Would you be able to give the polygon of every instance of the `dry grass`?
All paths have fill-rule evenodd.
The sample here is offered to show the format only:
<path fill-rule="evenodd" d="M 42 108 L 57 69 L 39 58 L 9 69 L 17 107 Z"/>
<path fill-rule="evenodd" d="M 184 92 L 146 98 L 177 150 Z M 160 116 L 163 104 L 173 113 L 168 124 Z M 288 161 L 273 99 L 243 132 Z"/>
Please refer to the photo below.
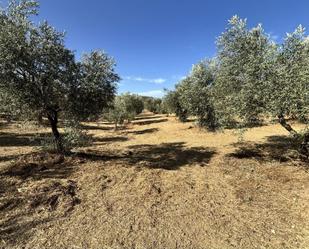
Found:
<path fill-rule="evenodd" d="M 308 164 L 299 160 L 293 151 L 294 145 L 282 128 L 276 124 L 249 129 L 240 144 L 233 130 L 216 133 L 209 133 L 192 127 L 192 123 L 181 124 L 172 117 L 144 114 L 126 128 L 114 133 L 112 125 L 104 123 L 88 123 L 84 125 L 94 139 L 93 146 L 80 149 L 75 156 L 60 158 L 55 155 L 35 153 L 37 142 L 27 139 L 32 136 L 31 131 L 21 133 L 15 125 L 1 126 L 0 137 L 0 248 L 101 248 L 132 248 L 141 249 L 190 248 L 194 249 L 207 248 L 283 248 L 309 248 L 309 185 Z"/>

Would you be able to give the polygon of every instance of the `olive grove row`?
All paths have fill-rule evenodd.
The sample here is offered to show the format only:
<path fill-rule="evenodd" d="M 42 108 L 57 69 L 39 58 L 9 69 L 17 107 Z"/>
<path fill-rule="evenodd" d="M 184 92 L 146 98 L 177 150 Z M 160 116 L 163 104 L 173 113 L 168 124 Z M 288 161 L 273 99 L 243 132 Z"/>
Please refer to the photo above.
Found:
<path fill-rule="evenodd" d="M 308 155 L 309 134 L 308 129 L 301 134 L 290 125 L 288 119 L 295 119 L 306 124 L 309 118 L 309 40 L 303 27 L 299 26 L 293 33 L 287 34 L 282 44 L 278 44 L 258 25 L 250 29 L 245 20 L 235 16 L 230 19 L 227 28 L 217 40 L 217 55 L 211 59 L 204 60 L 194 65 L 189 75 L 179 82 L 173 91 L 168 91 L 162 100 L 127 94 L 116 96 L 117 87 L 120 77 L 115 71 L 115 61 L 103 51 L 93 51 L 84 55 L 80 61 L 76 60 L 73 52 L 65 46 L 64 35 L 46 22 L 37 24 L 32 21 L 32 16 L 38 14 L 38 2 L 31 0 L 10 0 L 7 8 L 0 9 L 0 113 L 8 118 L 16 117 L 42 120 L 43 117 L 48 120 L 53 134 L 55 146 L 58 152 L 65 152 L 63 140 L 58 128 L 59 120 L 68 126 L 87 120 L 95 120 L 103 116 L 117 125 L 132 119 L 145 108 L 153 112 L 174 113 L 184 122 L 189 115 L 197 116 L 199 125 L 213 131 L 219 128 L 254 124 L 268 117 L 275 118 L 293 136 L 301 141 L 300 151 Z"/>
<path fill-rule="evenodd" d="M 308 155 L 309 133 L 307 128 L 301 135 L 286 120 L 293 119 L 307 124 L 309 117 L 309 39 L 305 34 L 305 30 L 301 25 L 292 33 L 287 34 L 282 44 L 277 44 L 263 29 L 261 25 L 249 29 L 245 20 L 235 16 L 229 20 L 229 25 L 217 40 L 217 54 L 214 58 L 206 60 L 194 65 L 189 75 L 178 83 L 174 91 L 169 91 L 164 98 L 163 102 L 170 112 L 176 113 L 181 121 L 185 121 L 190 114 L 197 117 L 200 126 L 213 130 L 224 127 L 250 125 L 267 118 L 275 118 L 293 136 L 301 141 L 301 152 Z"/>

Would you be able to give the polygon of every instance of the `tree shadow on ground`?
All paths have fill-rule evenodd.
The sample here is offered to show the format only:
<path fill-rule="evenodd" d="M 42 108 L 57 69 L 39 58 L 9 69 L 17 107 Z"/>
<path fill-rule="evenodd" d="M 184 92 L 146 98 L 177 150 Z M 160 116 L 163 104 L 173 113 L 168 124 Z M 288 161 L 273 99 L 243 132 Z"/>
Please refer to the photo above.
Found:
<path fill-rule="evenodd" d="M 134 118 L 135 121 L 144 120 L 155 119 L 159 119 L 163 117 L 163 115 L 141 115 Z"/>
<path fill-rule="evenodd" d="M 196 163 L 200 164 L 200 166 L 204 166 L 208 164 L 213 156 L 216 154 L 215 150 L 211 148 L 199 147 L 186 147 L 184 143 L 165 143 L 158 145 L 138 145 L 130 146 L 129 148 L 131 151 L 131 156 L 125 159 L 128 163 L 128 164 L 136 166 L 136 165 L 151 168 L 159 168 L 167 170 L 176 170 L 183 166 Z"/>
<path fill-rule="evenodd" d="M 9 177 L 14 177 L 19 179 L 24 180 L 28 179 L 32 181 L 36 181 L 46 179 L 66 179 L 74 172 L 77 165 L 74 158 L 65 158 L 61 155 L 49 153 L 33 153 L 25 155 L 21 157 L 4 170 L 0 172 L 0 176 Z"/>
<path fill-rule="evenodd" d="M 95 144 L 96 145 L 111 143 L 122 142 L 128 141 L 129 139 L 127 137 L 121 136 L 103 137 L 99 137 L 97 136 L 93 137 L 92 135 L 91 139 Z"/>
<path fill-rule="evenodd" d="M 34 146 L 42 146 L 43 143 L 46 139 L 51 137 L 51 133 L 19 133 L 21 134 L 13 133 L 1 133 L 0 131 L 0 147 L 13 147 Z M 100 144 L 104 144 L 114 142 L 123 142 L 128 140 L 128 138 L 123 136 L 99 137 L 100 136 L 87 135 L 92 142 L 96 143 L 96 145 Z M 0 162 L 6 160 L 6 157 L 2 157 L 0 154 Z M 10 160 L 12 159 L 7 159 Z"/>
<path fill-rule="evenodd" d="M 129 146 L 129 150 L 124 153 L 120 151 L 118 154 L 114 152 L 113 154 L 106 152 L 91 150 L 87 150 L 86 152 L 82 152 L 76 153 L 76 157 L 86 160 L 93 161 L 109 161 L 118 160 L 123 161 L 125 165 L 130 166 L 138 167 L 155 168 L 159 168 L 167 170 L 176 170 L 183 166 L 191 164 L 198 164 L 201 166 L 206 166 L 210 161 L 213 156 L 216 155 L 216 151 L 212 148 L 202 147 L 186 147 L 184 143 L 164 143 L 159 145 L 139 145 Z"/>
<path fill-rule="evenodd" d="M 270 124 L 265 122 L 266 121 L 261 120 L 254 122 L 248 123 L 244 123 L 233 120 L 234 121 L 231 121 L 223 128 L 229 130 L 239 129 L 243 129 L 256 128 L 266 126 Z"/>
<path fill-rule="evenodd" d="M 75 153 L 75 157 L 80 159 L 81 160 L 96 162 L 110 161 L 115 160 L 120 160 L 126 157 L 124 155 L 107 153 L 102 153 L 102 151 L 92 150 L 87 149 L 89 150 L 82 152 L 77 152 Z"/>
<path fill-rule="evenodd" d="M 112 126 L 97 126 L 91 125 L 81 124 L 81 128 L 85 130 L 96 130 L 109 131 L 114 129 L 114 127 Z"/>
<path fill-rule="evenodd" d="M 262 143 L 237 143 L 233 145 L 237 148 L 235 152 L 228 154 L 229 158 L 230 157 L 241 159 L 255 159 L 262 162 L 272 161 L 285 162 L 301 159 L 297 151 L 299 147 L 299 142 L 295 138 L 287 136 L 268 136 L 266 142 Z"/>
<path fill-rule="evenodd" d="M 3 155 L 5 156 L 0 155 L 0 163 L 3 162 L 5 162 L 17 159 L 21 156 L 23 155 L 19 154 L 17 155 Z"/>
<path fill-rule="evenodd" d="M 43 139 L 51 135 L 50 133 L 6 133 L 0 132 L 0 147 L 4 147 L 27 146 L 40 146 L 42 143 Z"/>
<path fill-rule="evenodd" d="M 159 129 L 157 128 L 150 128 L 148 129 L 140 130 L 136 131 L 132 131 L 126 132 L 127 134 L 140 135 L 154 133 L 159 131 Z"/>
<path fill-rule="evenodd" d="M 133 121 L 132 123 L 136 125 L 148 125 L 158 123 L 166 122 L 169 120 L 167 119 L 156 119 L 154 120 L 148 120 L 142 121 L 144 120 L 140 121 Z"/>

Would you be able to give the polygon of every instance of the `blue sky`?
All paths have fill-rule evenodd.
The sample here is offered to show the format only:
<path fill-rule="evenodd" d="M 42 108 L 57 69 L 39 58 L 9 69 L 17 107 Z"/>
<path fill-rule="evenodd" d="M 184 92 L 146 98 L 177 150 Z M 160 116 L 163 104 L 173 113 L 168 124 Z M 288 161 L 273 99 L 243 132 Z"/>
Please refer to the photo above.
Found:
<path fill-rule="evenodd" d="M 59 30 L 67 31 L 66 43 L 69 48 L 75 50 L 78 59 L 83 52 L 87 52 L 93 49 L 103 49 L 117 61 L 117 71 L 123 79 L 119 86 L 119 92 L 128 91 L 148 95 L 161 96 L 163 88 L 172 89 L 175 83 L 182 77 L 187 74 L 193 64 L 206 57 L 212 57 L 216 52 L 215 40 L 225 28 L 230 17 L 236 14 L 243 18 L 247 18 L 249 27 L 261 22 L 267 32 L 280 42 L 286 32 L 292 32 L 299 23 L 309 28 L 309 0 L 261 0 L 257 1 L 251 0 L 129 0 L 41 0 L 40 14 L 39 19 L 46 19 Z"/>

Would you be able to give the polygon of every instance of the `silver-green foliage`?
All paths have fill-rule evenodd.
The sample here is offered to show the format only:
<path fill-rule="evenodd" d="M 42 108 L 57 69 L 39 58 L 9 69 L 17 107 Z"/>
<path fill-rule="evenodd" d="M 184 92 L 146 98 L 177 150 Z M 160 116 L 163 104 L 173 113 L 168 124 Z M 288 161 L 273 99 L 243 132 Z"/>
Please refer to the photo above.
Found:
<path fill-rule="evenodd" d="M 118 124 L 122 125 L 126 121 L 130 122 L 132 120 L 139 114 L 143 111 L 144 108 L 144 104 L 140 96 L 133 94 L 128 93 L 124 93 L 124 94 L 117 96 L 116 97 L 114 101 L 113 106 L 105 116 L 110 122 L 114 122 L 116 129 Z"/>
<path fill-rule="evenodd" d="M 193 66 L 192 70 L 188 76 L 184 79 L 176 86 L 176 90 L 179 96 L 180 105 L 184 110 L 185 108 L 188 110 L 188 114 L 196 116 L 198 120 L 198 124 L 202 127 L 206 127 L 209 129 L 213 130 L 217 128 L 217 122 L 213 102 L 213 97 L 212 88 L 214 83 L 215 77 L 215 62 L 210 60 L 208 61 L 203 61 Z"/>
<path fill-rule="evenodd" d="M 266 117 L 271 116 L 278 120 L 280 124 L 294 136 L 302 141 L 301 150 L 309 156 L 309 134 L 308 130 L 301 135 L 287 122 L 287 118 L 295 118 L 303 122 L 308 122 L 309 116 L 309 39 L 305 34 L 305 29 L 301 25 L 292 33 L 287 35 L 283 43 L 278 45 L 270 39 L 270 35 L 266 34 L 260 24 L 249 30 L 246 20 L 234 15 L 229 21 L 228 27 L 217 40 L 218 53 L 213 60 L 215 66 L 211 68 L 209 63 L 200 63 L 194 66 L 190 74 L 177 85 L 175 91 L 168 92 L 163 100 L 177 116 L 181 117 L 183 113 L 197 116 L 201 124 L 209 127 L 237 125 L 239 127 L 243 127 L 249 123 L 254 123 Z"/>
<path fill-rule="evenodd" d="M 161 105 L 162 104 L 162 100 L 160 98 L 148 97 L 142 97 L 143 99 L 145 109 L 149 111 L 157 114 L 158 113 L 162 113 L 162 111 L 164 112 Z"/>
<path fill-rule="evenodd" d="M 119 76 L 115 72 L 115 63 L 113 59 L 105 53 L 101 51 L 93 51 L 88 54 L 84 54 L 80 63 L 76 63 L 78 77 L 74 80 L 72 82 L 70 86 L 68 98 L 69 112 L 76 118 L 82 120 L 93 119 L 97 119 L 103 111 L 110 107 L 112 105 L 116 92 L 116 83 L 120 80 Z"/>
<path fill-rule="evenodd" d="M 272 75 L 272 61 L 275 54 L 276 47 L 267 34 L 263 30 L 261 24 L 249 30 L 246 21 L 235 16 L 229 21 L 229 25 L 225 32 L 217 39 L 219 69 L 216 78 L 215 90 L 216 96 L 215 101 L 217 112 L 221 122 L 226 124 L 236 119 L 248 123 L 258 121 L 265 110 L 265 104 L 263 100 L 262 94 L 264 87 L 268 85 Z"/>
<path fill-rule="evenodd" d="M 309 114 L 309 41 L 305 34 L 305 29 L 300 25 L 293 33 L 287 34 L 283 44 L 278 47 L 277 55 L 275 61 L 275 65 L 273 68 L 273 76 L 270 85 L 266 88 L 265 101 L 269 110 L 274 116 L 294 117 L 305 122 Z"/>
<path fill-rule="evenodd" d="M 185 122 L 187 119 L 189 114 L 187 106 L 183 105 L 181 101 L 180 92 L 176 89 L 173 91 L 167 91 L 163 99 L 163 104 L 165 107 L 168 114 L 175 113 L 178 118 L 181 122 Z"/>
<path fill-rule="evenodd" d="M 31 21 L 31 16 L 37 13 L 38 1 L 25 0 L 17 1 L 11 0 L 8 7 L 0 11 L 0 90 L 14 95 L 14 101 L 27 104 L 28 113 L 38 112 L 47 117 L 50 123 L 58 151 L 64 151 L 62 140 L 57 125 L 60 113 L 62 119 L 73 119 L 82 120 L 97 117 L 113 100 L 116 90 L 116 82 L 120 79 L 114 71 L 114 62 L 110 57 L 101 52 L 93 52 L 85 56 L 81 62 L 76 62 L 73 52 L 65 47 L 64 38 L 64 33 L 57 31 L 46 22 L 37 25 Z"/>

